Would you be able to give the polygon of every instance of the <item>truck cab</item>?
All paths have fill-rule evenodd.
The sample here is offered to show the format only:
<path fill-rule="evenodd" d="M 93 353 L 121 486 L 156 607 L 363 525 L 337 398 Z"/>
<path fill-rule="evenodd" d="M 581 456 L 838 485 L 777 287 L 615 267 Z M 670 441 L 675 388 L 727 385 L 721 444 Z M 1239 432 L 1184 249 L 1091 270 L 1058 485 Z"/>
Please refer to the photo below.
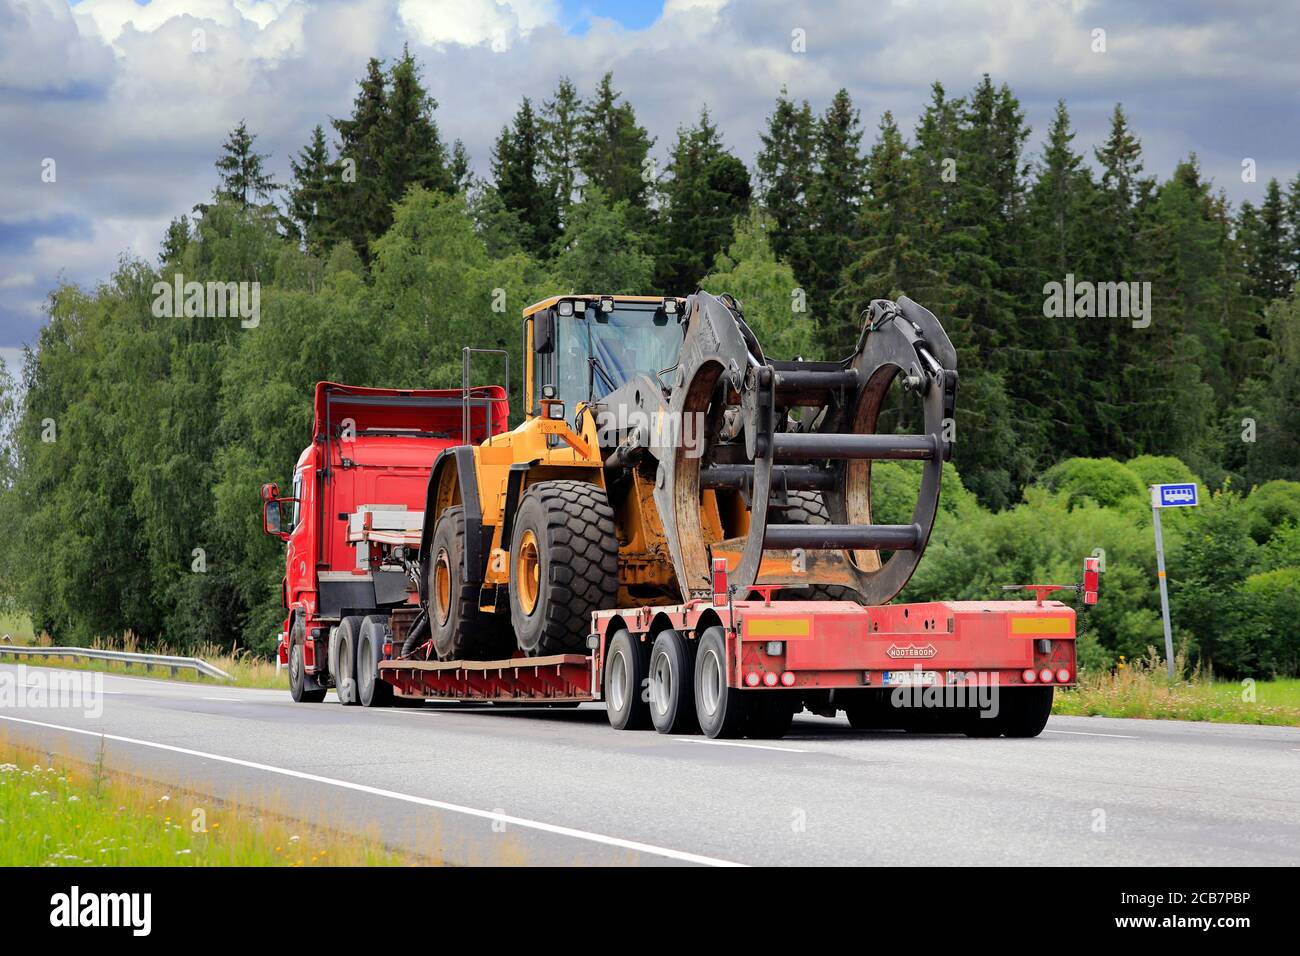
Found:
<path fill-rule="evenodd" d="M 402 605 L 418 603 L 418 583 L 400 564 L 405 549 L 417 548 L 431 468 L 445 448 L 482 441 L 506 429 L 509 413 L 506 392 L 498 386 L 439 390 L 380 389 L 321 382 L 315 388 L 313 437 L 294 465 L 290 494 L 283 496 L 275 483 L 262 486 L 264 531 L 286 542 L 286 560 L 281 592 L 286 613 L 277 652 L 301 691 L 322 696 L 333 680 L 327 661 L 331 629 L 347 617 L 383 615 Z M 385 561 L 381 562 L 369 539 L 380 532 L 400 539 L 414 530 L 413 544 L 385 550 Z"/>

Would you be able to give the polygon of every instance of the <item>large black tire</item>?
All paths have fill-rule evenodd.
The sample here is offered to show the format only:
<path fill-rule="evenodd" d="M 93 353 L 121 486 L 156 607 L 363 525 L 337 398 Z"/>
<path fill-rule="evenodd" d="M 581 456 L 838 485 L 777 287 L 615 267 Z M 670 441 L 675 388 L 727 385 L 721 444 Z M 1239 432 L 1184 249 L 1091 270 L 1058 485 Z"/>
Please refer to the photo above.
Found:
<path fill-rule="evenodd" d="M 463 506 L 446 508 L 438 518 L 431 545 L 427 586 L 429 625 L 435 651 L 440 660 L 491 660 L 510 656 L 514 645 L 507 617 L 499 612 L 484 612 L 479 609 L 479 587 L 465 581 L 464 565 L 466 526 Z"/>
<path fill-rule="evenodd" d="M 307 686 L 314 683 L 305 672 L 305 626 L 300 616 L 295 615 L 290 631 L 289 659 L 288 663 L 290 692 L 293 701 L 303 703 L 320 703 L 326 695 L 326 687 Z"/>
<path fill-rule="evenodd" d="M 693 646 L 679 633 L 671 628 L 660 632 L 653 645 L 650 656 L 650 715 L 656 730 L 662 734 L 684 734 L 698 731 L 698 719 L 696 713 L 694 687 L 695 680 Z"/>
<path fill-rule="evenodd" d="M 357 693 L 360 704 L 367 707 L 385 707 L 391 705 L 393 698 L 393 686 L 379 678 L 378 666 L 382 657 L 384 641 L 390 637 L 388 617 L 380 615 L 372 615 L 365 618 L 359 632 L 356 657 L 357 667 L 356 673 Z"/>
<path fill-rule="evenodd" d="M 773 690 L 747 692 L 752 697 L 744 729 L 745 736 L 754 739 L 780 739 L 788 733 L 799 700 L 797 694 Z"/>
<path fill-rule="evenodd" d="M 337 699 L 342 705 L 355 705 L 359 703 L 356 677 L 358 636 L 365 618 L 353 615 L 344 617 L 335 628 L 336 652 L 332 661 Z"/>
<path fill-rule="evenodd" d="M 769 506 L 768 521 L 775 523 L 812 525 L 831 524 L 830 516 L 820 492 L 795 490 L 786 492 L 786 503 L 785 507 Z M 856 589 L 844 585 L 826 584 L 813 584 L 801 587 L 783 587 L 772 594 L 773 600 L 834 600 L 851 601 L 861 604 L 865 601 Z"/>
<path fill-rule="evenodd" d="M 518 647 L 531 656 L 566 653 L 585 653 L 592 611 L 614 607 L 618 598 L 618 546 L 613 511 L 602 488 L 584 481 L 557 480 L 535 483 L 524 493 L 514 520 L 510 552 L 510 615 Z"/>
<path fill-rule="evenodd" d="M 610 724 L 617 730 L 640 730 L 649 727 L 651 723 L 649 706 L 644 689 L 648 674 L 649 658 L 647 645 L 633 637 L 625 628 L 616 632 L 607 645 L 605 653 L 603 694 Z"/>
<path fill-rule="evenodd" d="M 751 693 L 726 685 L 727 661 L 724 629 L 716 626 L 705 630 L 699 639 L 695 657 L 694 687 L 698 723 L 703 733 L 710 738 L 734 738 L 742 734 L 750 706 Z"/>
<path fill-rule="evenodd" d="M 1000 713 L 997 719 L 1005 736 L 1011 738 L 1032 738 L 1041 734 L 1050 716 L 1055 688 L 1050 687 L 1026 687 L 1000 690 Z"/>
<path fill-rule="evenodd" d="M 863 731 L 875 731 L 901 728 L 903 718 L 891 704 L 890 691 L 882 689 L 878 690 L 873 688 L 853 690 L 843 694 L 837 691 L 836 702 L 841 702 L 850 725 L 853 729 Z"/>

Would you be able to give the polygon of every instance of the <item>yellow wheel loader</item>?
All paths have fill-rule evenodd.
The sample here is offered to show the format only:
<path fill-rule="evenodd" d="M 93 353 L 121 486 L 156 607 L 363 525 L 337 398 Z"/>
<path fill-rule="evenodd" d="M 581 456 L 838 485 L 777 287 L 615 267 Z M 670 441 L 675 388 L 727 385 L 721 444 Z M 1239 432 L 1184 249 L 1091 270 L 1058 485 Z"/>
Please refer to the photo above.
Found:
<path fill-rule="evenodd" d="M 925 548 L 937 509 L 943 462 L 951 455 L 950 430 L 957 384 L 956 355 L 939 321 L 910 299 L 872 301 L 854 354 L 834 363 L 769 360 L 732 297 L 698 292 L 690 296 L 566 295 L 540 301 L 523 311 L 525 421 L 513 430 L 443 452 L 430 475 L 420 553 L 421 598 L 427 612 L 405 642 L 408 649 L 427 636 L 440 660 L 485 660 L 586 651 L 592 611 L 680 603 L 710 595 L 716 560 L 725 560 L 730 586 L 743 598 L 754 589 L 779 584 L 781 596 L 849 598 L 868 604 L 887 603 L 906 583 Z M 877 459 L 913 459 L 923 463 L 922 489 L 909 524 L 872 523 L 870 466 Z M 919 400 L 923 427 L 919 435 L 876 434 L 878 417 L 895 381 Z M 466 350 L 466 419 L 474 411 L 471 384 Z"/>

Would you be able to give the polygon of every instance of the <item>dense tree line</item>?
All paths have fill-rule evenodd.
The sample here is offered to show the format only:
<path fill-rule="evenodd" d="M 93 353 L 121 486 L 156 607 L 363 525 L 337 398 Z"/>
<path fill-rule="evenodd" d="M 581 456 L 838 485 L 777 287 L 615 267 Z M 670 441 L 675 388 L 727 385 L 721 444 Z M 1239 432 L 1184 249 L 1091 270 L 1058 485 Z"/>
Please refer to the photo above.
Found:
<path fill-rule="evenodd" d="M 1292 540 L 1300 465 L 1300 179 L 1268 182 L 1262 204 L 1232 208 L 1188 156 L 1164 181 L 1145 171 L 1140 141 L 1118 105 L 1107 138 L 1088 151 L 1077 144 L 1064 102 L 1036 145 L 1014 92 L 984 76 L 966 96 L 954 97 L 937 84 L 910 134 L 886 112 L 869 138 L 848 90 L 840 90 L 820 113 L 782 89 L 765 123 L 753 171 L 733 153 L 707 108 L 677 130 L 660 170 L 653 140 L 608 73 L 587 93 L 563 77 L 548 97 L 523 98 L 494 141 L 484 178 L 475 177 L 463 145 L 446 143 L 416 60 L 407 52 L 391 64 L 368 62 L 349 115 L 318 125 L 290 161 L 291 182 L 278 185 L 242 121 L 220 149 L 215 194 L 169 226 L 157 263 L 128 259 L 98 288 L 58 287 L 20 383 L 0 382 L 0 505 L 12 531 L 0 552 L 0 592 L 61 641 L 130 631 L 179 646 L 209 639 L 267 648 L 278 619 L 281 546 L 260 534 L 256 491 L 261 480 L 285 480 L 310 430 L 310 388 L 319 379 L 414 387 L 458 385 L 461 345 L 506 346 L 518 373 L 518 312 L 528 301 L 561 291 L 688 293 L 699 286 L 736 295 L 771 355 L 828 359 L 850 351 L 871 298 L 907 294 L 937 313 L 959 349 L 961 380 L 955 465 L 943 531 L 909 595 L 971 597 L 988 581 L 1043 579 L 1090 550 L 1088 524 L 1120 537 L 1112 580 L 1129 582 L 1098 629 L 1098 659 L 1151 636 L 1150 569 L 1132 463 L 1167 459 L 1223 493 L 1187 526 L 1211 520 L 1232 561 L 1190 534 L 1175 544 L 1202 570 L 1185 604 L 1224 594 L 1247 631 L 1286 619 L 1275 598 L 1300 574 Z M 259 284 L 260 312 L 253 323 L 176 310 L 160 315 L 154 284 L 183 281 Z M 1124 316 L 1051 315 L 1049 287 L 1071 283 L 1150 283 L 1150 302 Z M 1190 615 L 1180 624 L 1219 667 L 1295 669 L 1294 651 L 1244 651 Z M 1119 499 L 1099 501 L 1091 483 L 1128 489 Z M 908 429 L 910 408 L 891 407 L 890 427 Z M 1020 533 L 1057 541 L 1027 549 Z"/>

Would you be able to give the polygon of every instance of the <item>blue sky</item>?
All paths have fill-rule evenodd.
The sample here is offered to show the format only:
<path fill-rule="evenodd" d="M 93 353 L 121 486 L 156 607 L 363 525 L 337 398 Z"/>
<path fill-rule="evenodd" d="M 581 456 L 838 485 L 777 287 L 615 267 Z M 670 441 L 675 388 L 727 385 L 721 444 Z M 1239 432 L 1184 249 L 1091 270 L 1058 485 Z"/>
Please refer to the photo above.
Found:
<path fill-rule="evenodd" d="M 209 195 L 216 179 L 212 163 L 229 128 L 245 118 L 279 178 L 316 123 L 346 113 L 367 57 L 391 57 L 409 42 L 440 105 L 437 118 L 446 137 L 463 139 L 479 172 L 485 172 L 492 139 L 525 94 L 541 100 L 565 73 L 586 93 L 608 69 L 653 135 L 661 165 L 676 128 L 708 105 L 729 146 L 752 164 L 760 130 L 782 84 L 820 111 L 842 85 L 851 92 L 870 140 L 885 108 L 909 131 L 937 78 L 954 94 L 966 93 L 985 70 L 1018 93 L 1033 131 L 1027 151 L 1034 156 L 1057 98 L 1067 99 L 1083 152 L 1103 138 L 1113 103 L 1122 100 L 1142 141 L 1148 172 L 1164 176 L 1191 151 L 1233 202 L 1259 199 L 1270 176 L 1289 181 L 1299 172 L 1300 21 L 1293 0 L 1258 0 L 1240 9 L 1207 0 L 844 0 L 620 0 L 192 0 L 0 0 L 0 344 L 0 355 L 10 361 L 42 326 L 42 302 L 60 278 L 90 287 L 108 277 L 122 254 L 155 258 L 166 223 Z M 1258 182 L 1242 182 L 1239 166 L 1247 156 L 1258 164 Z M 41 182 L 41 163 L 56 160 L 57 181 Z M 1106 52 L 1092 49 L 1097 29 L 1106 30 Z M 791 49 L 796 30 L 807 39 L 802 53 Z"/>

